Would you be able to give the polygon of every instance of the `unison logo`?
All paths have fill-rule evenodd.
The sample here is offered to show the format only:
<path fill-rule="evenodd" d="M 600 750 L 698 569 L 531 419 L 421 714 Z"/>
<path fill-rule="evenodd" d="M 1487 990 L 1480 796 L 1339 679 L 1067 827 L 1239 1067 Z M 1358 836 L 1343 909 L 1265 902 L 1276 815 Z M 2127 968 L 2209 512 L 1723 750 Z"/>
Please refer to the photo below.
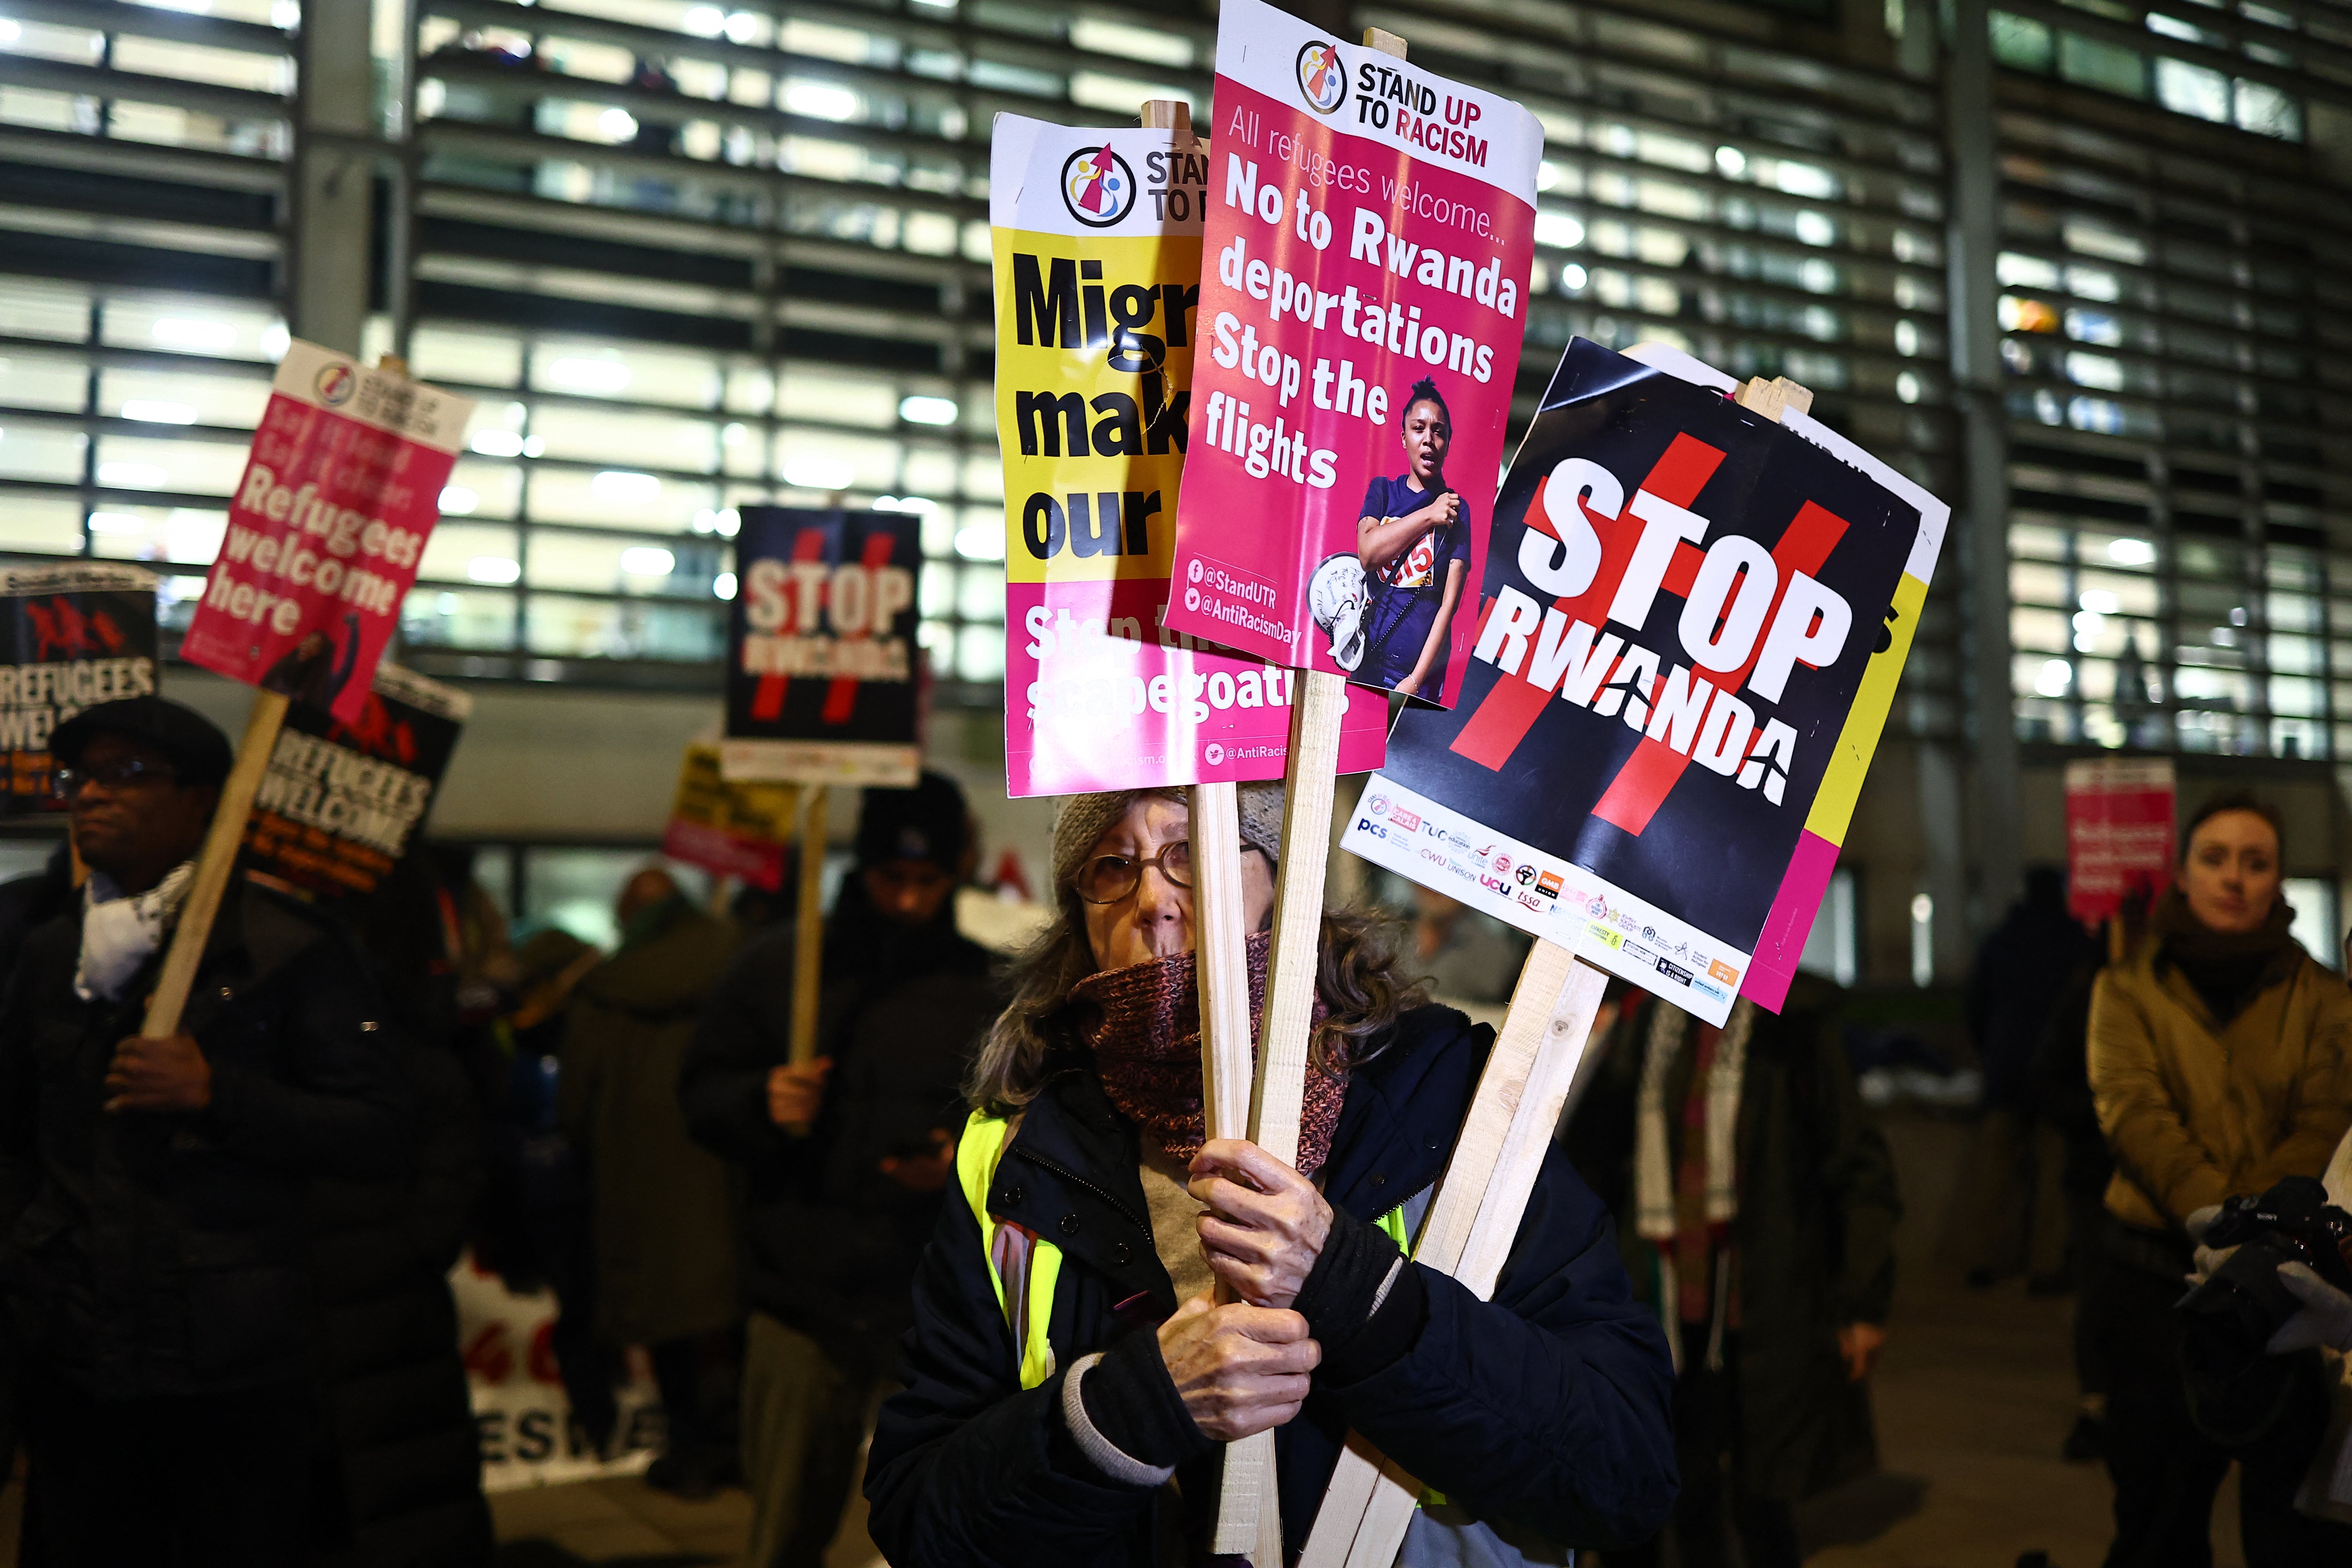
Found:
<path fill-rule="evenodd" d="M 1119 222 L 1135 206 L 1139 192 L 1137 181 L 1128 162 L 1107 143 L 1099 148 L 1080 148 L 1066 160 L 1061 174 L 1062 195 L 1068 212 L 1080 223 L 1092 227 L 1108 227 Z"/>
<path fill-rule="evenodd" d="M 1337 44 L 1318 39 L 1303 46 L 1297 58 L 1297 73 L 1302 94 L 1307 105 L 1318 114 L 1330 115 L 1339 108 L 1347 95 L 1347 79 Z"/>

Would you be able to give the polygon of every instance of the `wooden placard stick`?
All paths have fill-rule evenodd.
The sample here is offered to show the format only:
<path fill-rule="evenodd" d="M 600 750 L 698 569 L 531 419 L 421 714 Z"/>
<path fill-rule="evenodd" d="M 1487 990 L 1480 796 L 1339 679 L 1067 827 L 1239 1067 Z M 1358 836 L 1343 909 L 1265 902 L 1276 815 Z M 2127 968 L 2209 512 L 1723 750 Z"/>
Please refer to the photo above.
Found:
<path fill-rule="evenodd" d="M 809 786 L 800 835 L 793 952 L 793 986 L 787 1058 L 792 1065 L 802 1067 L 817 1056 L 817 1028 L 824 918 L 822 908 L 822 877 L 827 840 L 827 786 L 818 784 Z"/>
<path fill-rule="evenodd" d="M 1531 951 L 1415 1247 L 1414 1261 L 1458 1279 L 1482 1299 L 1489 1296 L 1517 1228 L 1602 1000 L 1607 975 L 1553 942 L 1539 940 Z M 1298 1568 L 1391 1568 L 1421 1488 L 1356 1434 L 1349 1436 Z"/>
<path fill-rule="evenodd" d="M 226 779 L 142 1027 L 142 1037 L 165 1038 L 177 1033 L 194 980 L 232 875 L 259 784 L 266 774 L 289 706 L 287 694 L 265 688 L 257 689 L 232 769 Z M 404 357 L 387 354 L 378 359 L 379 369 L 405 378 L 408 368 Z"/>
<path fill-rule="evenodd" d="M 151 995 L 141 1032 L 147 1038 L 165 1038 L 178 1033 L 184 1006 L 234 868 L 257 788 L 268 770 L 289 703 L 286 694 L 265 689 L 257 691 L 235 763 L 223 785 L 154 992 Z"/>

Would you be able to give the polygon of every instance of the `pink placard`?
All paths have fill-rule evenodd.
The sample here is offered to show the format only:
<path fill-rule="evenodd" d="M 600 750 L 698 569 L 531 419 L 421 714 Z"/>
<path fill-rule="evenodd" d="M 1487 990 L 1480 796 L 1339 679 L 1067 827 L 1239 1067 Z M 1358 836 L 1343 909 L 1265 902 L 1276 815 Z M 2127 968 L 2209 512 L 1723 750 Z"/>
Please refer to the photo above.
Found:
<path fill-rule="evenodd" d="M 1443 79 L 1379 50 L 1340 42 L 1256 0 L 1231 0 L 1221 17 L 1186 480 L 1179 505 L 1171 627 L 1284 664 L 1344 673 L 1357 682 L 1452 705 L 1470 648 L 1505 432 L 1525 324 L 1541 129 L 1516 102 Z"/>
<path fill-rule="evenodd" d="M 2176 782 L 2168 759 L 2081 760 L 2068 763 L 2065 775 L 2070 912 L 2082 921 L 2093 923 L 2114 916 L 2135 896 L 2152 898 L 2169 882 L 2174 860 Z"/>
<path fill-rule="evenodd" d="M 319 345 L 297 341 L 281 362 L 243 473 L 229 505 L 226 531 L 181 650 L 190 662 L 256 686 L 290 654 L 314 652 L 295 695 L 348 723 L 356 721 L 417 570 L 473 402 L 354 362 Z"/>

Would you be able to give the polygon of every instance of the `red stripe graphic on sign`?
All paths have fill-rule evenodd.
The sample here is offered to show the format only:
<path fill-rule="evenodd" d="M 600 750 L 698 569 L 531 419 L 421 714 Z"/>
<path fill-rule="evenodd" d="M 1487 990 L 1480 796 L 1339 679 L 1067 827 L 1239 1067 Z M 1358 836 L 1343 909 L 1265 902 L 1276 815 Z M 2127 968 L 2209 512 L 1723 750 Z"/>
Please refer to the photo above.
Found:
<path fill-rule="evenodd" d="M 1494 771 L 1500 771 L 1528 732 L 1550 694 L 1523 680 L 1498 679 L 1459 731 L 1451 750 Z M 1614 521 L 1585 513 L 1602 543 L 1602 564 L 1591 587 L 1580 596 L 1558 600 L 1558 607 L 1572 620 L 1581 618 L 1601 626 L 1643 527 L 1628 508 Z M 1679 507 L 1689 507 L 1725 458 L 1726 452 L 1685 434 L 1678 434 L 1639 488 Z M 1678 546 L 1665 579 L 1668 589 L 1686 593 L 1702 555 L 1686 542 Z M 1549 533 L 1545 500 L 1546 479 L 1531 497 L 1526 513 L 1527 527 Z"/>
<path fill-rule="evenodd" d="M 1594 808 L 1593 815 L 1639 837 L 1688 765 L 1691 759 L 1664 742 L 1643 737 Z M 1850 525 L 1815 502 L 1807 501 L 1770 552 L 1779 573 L 1778 585 L 1762 624 L 1769 626 L 1794 573 L 1817 574 Z M 1718 689 L 1734 693 L 1744 685 L 1761 649 L 1761 637 L 1745 663 L 1722 677 Z M 1686 596 L 1690 580 L 1685 576 L 1680 591 Z"/>
<path fill-rule="evenodd" d="M 786 676 L 761 676 L 751 707 L 751 716 L 758 721 L 773 721 L 781 716 L 789 679 Z M 822 558 L 824 542 L 822 532 L 814 529 L 804 529 L 795 538 L 791 559 L 796 563 L 813 561 Z M 739 583 L 738 593 L 745 591 Z M 832 704 L 829 692 L 828 708 Z"/>

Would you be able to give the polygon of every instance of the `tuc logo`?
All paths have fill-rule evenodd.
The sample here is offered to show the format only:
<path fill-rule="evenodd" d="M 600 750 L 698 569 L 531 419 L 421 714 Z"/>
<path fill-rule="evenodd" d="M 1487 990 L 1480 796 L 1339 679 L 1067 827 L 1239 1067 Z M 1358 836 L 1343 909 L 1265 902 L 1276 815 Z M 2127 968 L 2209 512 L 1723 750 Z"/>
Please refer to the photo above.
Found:
<path fill-rule="evenodd" d="M 1061 190 L 1066 209 L 1076 221 L 1092 228 L 1114 226 L 1134 208 L 1139 190 L 1130 164 L 1108 143 L 1097 148 L 1080 148 L 1065 162 L 1061 175 Z"/>
<path fill-rule="evenodd" d="M 1312 40 L 1302 47 L 1297 59 L 1297 75 L 1302 95 L 1308 107 L 1319 114 L 1331 115 L 1345 100 L 1347 90 L 1346 72 L 1336 44 L 1323 40 Z"/>
<path fill-rule="evenodd" d="M 321 401 L 331 406 L 338 406 L 349 400 L 356 390 L 357 377 L 350 363 L 336 362 L 322 367 L 314 378 L 314 390 Z"/>

